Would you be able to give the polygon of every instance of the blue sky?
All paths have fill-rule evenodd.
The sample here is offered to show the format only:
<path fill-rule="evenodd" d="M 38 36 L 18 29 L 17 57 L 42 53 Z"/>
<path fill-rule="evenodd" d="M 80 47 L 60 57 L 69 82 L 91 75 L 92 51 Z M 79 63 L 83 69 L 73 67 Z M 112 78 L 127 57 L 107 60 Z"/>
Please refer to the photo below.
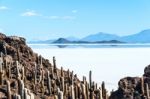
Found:
<path fill-rule="evenodd" d="M 103 32 L 115 34 L 120 35 L 125 35 L 134 34 L 141 31 L 141 30 L 148 29 L 150 28 L 150 0 L 0 0 L 0 31 L 3 32 L 7 35 L 16 35 L 25 37 L 28 40 L 34 40 L 51 39 L 55 38 L 62 37 L 74 36 L 80 38 L 86 36 L 90 34 L 94 34 L 99 32 Z"/>

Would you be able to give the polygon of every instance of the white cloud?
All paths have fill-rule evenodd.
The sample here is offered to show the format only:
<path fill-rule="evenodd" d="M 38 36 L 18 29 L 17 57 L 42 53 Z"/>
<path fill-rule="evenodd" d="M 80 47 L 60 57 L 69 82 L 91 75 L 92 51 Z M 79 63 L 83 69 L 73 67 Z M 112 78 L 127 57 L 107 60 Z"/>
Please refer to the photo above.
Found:
<path fill-rule="evenodd" d="M 21 16 L 38 16 L 40 15 L 33 10 L 28 10 L 30 11 L 27 11 L 21 14 Z"/>
<path fill-rule="evenodd" d="M 5 6 L 0 6 L 0 10 L 7 10 L 9 8 Z"/>
<path fill-rule="evenodd" d="M 72 10 L 72 13 L 77 13 L 79 11 L 75 10 Z"/>

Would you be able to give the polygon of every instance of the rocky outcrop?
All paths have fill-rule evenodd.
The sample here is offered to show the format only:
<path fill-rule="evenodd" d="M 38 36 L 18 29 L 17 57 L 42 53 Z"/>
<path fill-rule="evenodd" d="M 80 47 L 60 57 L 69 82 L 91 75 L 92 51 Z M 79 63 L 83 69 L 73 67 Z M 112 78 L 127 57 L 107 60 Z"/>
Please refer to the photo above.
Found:
<path fill-rule="evenodd" d="M 31 48 L 26 45 L 26 41 L 24 38 L 15 36 L 7 36 L 4 34 L 0 33 L 0 99 L 108 99 L 108 95 L 107 91 L 105 87 L 105 83 L 102 84 L 102 87 L 97 87 L 96 83 L 92 81 L 92 71 L 90 71 L 89 76 L 89 83 L 84 76 L 82 81 L 79 80 L 76 74 L 68 69 L 67 71 L 63 70 L 63 67 L 60 69 L 57 68 L 56 60 L 54 56 L 52 62 L 33 52 Z"/>
<path fill-rule="evenodd" d="M 110 95 L 110 99 L 150 99 L 150 86 L 149 88 L 150 84 L 150 65 L 148 66 L 144 69 L 144 75 L 141 77 L 127 77 L 120 80 L 118 84 L 119 87 L 117 91 L 112 92 L 111 97 Z"/>

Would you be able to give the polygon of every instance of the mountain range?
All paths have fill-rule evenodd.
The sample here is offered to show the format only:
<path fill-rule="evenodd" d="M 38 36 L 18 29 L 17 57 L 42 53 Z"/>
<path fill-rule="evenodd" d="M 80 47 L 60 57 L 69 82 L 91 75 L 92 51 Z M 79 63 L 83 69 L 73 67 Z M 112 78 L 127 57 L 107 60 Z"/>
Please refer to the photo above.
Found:
<path fill-rule="evenodd" d="M 135 34 L 124 36 L 119 36 L 114 34 L 101 32 L 95 34 L 89 35 L 85 37 L 80 39 L 73 37 L 64 38 L 60 38 L 52 40 L 38 41 L 31 41 L 28 43 L 49 43 L 47 44 L 52 43 L 120 43 L 124 42 L 129 43 L 150 43 L 150 29 L 147 29 Z"/>

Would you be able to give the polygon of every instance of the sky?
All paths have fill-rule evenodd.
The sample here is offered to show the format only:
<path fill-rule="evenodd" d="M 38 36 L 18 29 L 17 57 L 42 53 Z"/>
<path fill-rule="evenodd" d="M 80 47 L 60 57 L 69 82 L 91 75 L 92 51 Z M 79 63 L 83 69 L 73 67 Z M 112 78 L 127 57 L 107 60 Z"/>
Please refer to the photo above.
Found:
<path fill-rule="evenodd" d="M 68 37 L 73 36 L 79 38 L 85 37 L 90 34 L 95 34 L 99 32 L 104 32 L 112 34 L 116 34 L 121 36 L 126 35 L 134 34 L 146 29 L 150 29 L 150 0 L 0 0 L 0 31 L 8 35 L 15 35 L 25 37 L 28 41 L 33 40 L 44 40 L 57 38 L 62 37 Z"/>

